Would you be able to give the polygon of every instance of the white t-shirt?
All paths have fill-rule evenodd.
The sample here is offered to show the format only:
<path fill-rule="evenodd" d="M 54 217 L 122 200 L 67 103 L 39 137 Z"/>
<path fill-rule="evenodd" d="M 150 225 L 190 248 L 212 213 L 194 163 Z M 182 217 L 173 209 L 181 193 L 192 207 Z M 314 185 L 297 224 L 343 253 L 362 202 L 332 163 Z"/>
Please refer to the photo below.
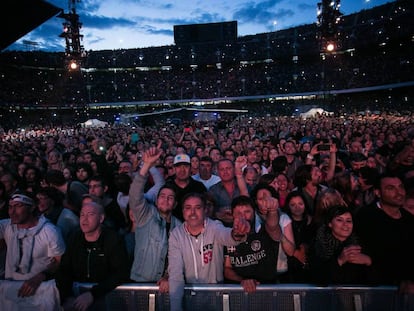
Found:
<path fill-rule="evenodd" d="M 284 251 L 282 247 L 282 243 L 279 243 L 278 257 L 277 266 L 277 273 L 283 273 L 288 271 L 288 267 L 287 256 Z M 290 217 L 286 213 L 282 212 L 279 209 L 279 224 L 283 234 L 284 234 L 285 230 L 285 227 L 289 225 L 292 221 Z M 255 227 L 257 233 L 259 231 L 262 224 L 262 220 L 258 214 L 257 213 L 255 218 L 256 220 Z"/>
<path fill-rule="evenodd" d="M 200 175 L 198 174 L 196 174 L 191 177 L 195 180 L 198 181 L 202 182 L 208 191 L 209 189 L 209 188 L 221 181 L 221 179 L 219 176 L 212 174 L 210 178 L 207 180 L 201 179 Z"/>
<path fill-rule="evenodd" d="M 0 239 L 4 238 L 7 246 L 5 274 L 5 278 L 9 280 L 27 280 L 37 274 L 46 270 L 54 257 L 63 255 L 65 248 L 65 244 L 59 229 L 54 225 L 48 221 L 45 217 L 41 216 L 36 226 L 28 229 L 18 229 L 16 225 L 11 224 L 11 219 L 6 219 L 0 220 Z M 20 248 L 22 251 L 20 255 Z"/>

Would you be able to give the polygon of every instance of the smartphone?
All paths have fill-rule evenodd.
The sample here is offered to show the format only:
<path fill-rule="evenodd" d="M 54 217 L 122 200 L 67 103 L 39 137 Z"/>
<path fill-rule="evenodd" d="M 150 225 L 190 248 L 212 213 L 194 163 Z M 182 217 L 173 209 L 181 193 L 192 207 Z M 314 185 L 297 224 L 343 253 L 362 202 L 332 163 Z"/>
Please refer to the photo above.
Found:
<path fill-rule="evenodd" d="M 330 145 L 328 144 L 320 144 L 322 145 L 318 145 L 318 148 L 317 146 L 318 151 L 329 151 L 330 149 Z"/>
<path fill-rule="evenodd" d="M 204 131 L 209 131 L 209 127 L 204 127 Z"/>
<path fill-rule="evenodd" d="M 191 128 L 189 127 L 187 127 L 183 130 L 186 132 L 190 132 L 191 130 Z"/>

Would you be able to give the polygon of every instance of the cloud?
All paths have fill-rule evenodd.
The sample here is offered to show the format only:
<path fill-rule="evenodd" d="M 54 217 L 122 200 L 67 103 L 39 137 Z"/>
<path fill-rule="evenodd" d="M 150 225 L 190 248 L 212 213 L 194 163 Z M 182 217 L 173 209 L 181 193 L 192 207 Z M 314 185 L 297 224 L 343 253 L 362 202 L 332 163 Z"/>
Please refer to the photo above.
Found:
<path fill-rule="evenodd" d="M 299 10 L 315 10 L 316 8 L 316 4 L 311 4 L 313 5 L 306 3 L 299 3 L 297 6 Z"/>
<path fill-rule="evenodd" d="M 316 18 L 316 2 L 305 0 L 198 0 L 82 0 L 76 3 L 76 10 L 79 15 L 82 26 L 81 33 L 84 37 L 83 43 L 86 49 L 109 49 L 122 44 L 122 48 L 133 48 L 138 44 L 142 46 L 159 46 L 173 42 L 173 25 L 221 22 L 234 20 L 238 21 L 238 29 L 239 35 L 247 35 L 288 28 L 296 25 L 315 22 Z M 65 51 L 65 40 L 59 37 L 63 30 L 64 19 L 53 17 L 23 38 L 40 43 L 37 49 L 55 51 Z M 353 12 L 362 8 L 366 8 L 366 3 L 361 4 L 360 1 L 344 1 L 344 12 Z M 45 0 L 67 12 L 68 12 L 68 0 Z M 22 45 L 21 39 L 13 45 L 21 44 L 18 49 L 26 50 L 30 47 Z M 389 0 L 375 0 L 382 3 L 389 2 Z"/>
<path fill-rule="evenodd" d="M 116 27 L 132 27 L 136 25 L 136 23 L 135 22 L 128 19 L 122 18 L 115 18 L 111 17 L 99 16 L 87 14 L 88 15 L 83 15 L 81 22 L 83 23 L 83 27 L 87 27 L 93 29 L 93 28 L 98 29 L 110 29 Z"/>
<path fill-rule="evenodd" d="M 105 38 L 101 37 L 98 37 L 94 36 L 94 38 L 89 39 L 89 43 L 92 44 L 97 44 L 101 42 L 105 41 Z"/>
<path fill-rule="evenodd" d="M 173 34 L 174 34 L 172 29 L 161 29 L 155 28 L 149 25 L 147 25 L 143 27 L 145 32 L 148 34 L 160 35 L 173 36 Z"/>
<path fill-rule="evenodd" d="M 235 11 L 233 15 L 233 18 L 241 23 L 255 23 L 265 25 L 271 24 L 273 20 L 277 19 L 281 19 L 295 15 L 293 11 L 289 9 L 281 9 L 275 10 L 275 7 L 283 0 L 269 0 L 256 3 L 251 2 L 243 4 L 242 8 Z"/>
<path fill-rule="evenodd" d="M 167 3 L 161 6 L 162 9 L 170 10 L 174 8 L 174 5 L 171 3 Z"/>
<path fill-rule="evenodd" d="M 280 9 L 274 13 L 273 16 L 277 19 L 283 19 L 287 17 L 292 17 L 294 15 L 294 11 L 293 11 L 289 9 Z"/>
<path fill-rule="evenodd" d="M 225 19 L 217 14 L 213 14 L 205 12 L 203 12 L 196 16 L 190 20 L 190 23 L 210 23 L 215 22 L 222 21 Z"/>

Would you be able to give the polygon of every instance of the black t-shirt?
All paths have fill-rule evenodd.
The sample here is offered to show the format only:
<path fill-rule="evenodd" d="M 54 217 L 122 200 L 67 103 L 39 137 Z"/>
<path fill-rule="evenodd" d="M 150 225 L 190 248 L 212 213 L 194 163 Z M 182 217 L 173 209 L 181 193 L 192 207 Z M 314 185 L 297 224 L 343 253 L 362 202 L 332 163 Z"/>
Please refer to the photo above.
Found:
<path fill-rule="evenodd" d="M 262 283 L 277 283 L 277 263 L 279 246 L 279 242 L 272 240 L 268 234 L 264 227 L 257 233 L 253 233 L 249 234 L 246 241 L 234 246 L 225 247 L 225 255 L 230 257 L 231 264 L 235 272 L 244 279 L 254 279 Z"/>
<path fill-rule="evenodd" d="M 414 256 L 412 250 L 414 243 L 414 216 L 402 208 L 399 209 L 401 213 L 401 218 L 395 219 L 390 217 L 376 204 L 361 208 L 354 220 L 354 228 L 363 245 L 366 247 L 367 253 L 371 256 L 373 264 L 372 265 L 378 279 L 378 283 L 382 285 L 397 285 L 403 280 L 409 280 L 414 281 L 414 266 L 413 268 Z"/>

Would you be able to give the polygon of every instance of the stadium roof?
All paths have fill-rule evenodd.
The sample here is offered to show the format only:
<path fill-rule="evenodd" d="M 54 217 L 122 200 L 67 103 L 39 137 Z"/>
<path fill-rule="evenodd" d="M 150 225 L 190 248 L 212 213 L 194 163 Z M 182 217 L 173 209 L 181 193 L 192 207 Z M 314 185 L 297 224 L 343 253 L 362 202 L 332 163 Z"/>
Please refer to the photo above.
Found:
<path fill-rule="evenodd" d="M 58 14 L 62 9 L 59 8 L 43 0 L 4 0 L 2 3 L 3 10 L 2 8 L 0 15 L 0 51 L 4 49 L 52 17 Z"/>

